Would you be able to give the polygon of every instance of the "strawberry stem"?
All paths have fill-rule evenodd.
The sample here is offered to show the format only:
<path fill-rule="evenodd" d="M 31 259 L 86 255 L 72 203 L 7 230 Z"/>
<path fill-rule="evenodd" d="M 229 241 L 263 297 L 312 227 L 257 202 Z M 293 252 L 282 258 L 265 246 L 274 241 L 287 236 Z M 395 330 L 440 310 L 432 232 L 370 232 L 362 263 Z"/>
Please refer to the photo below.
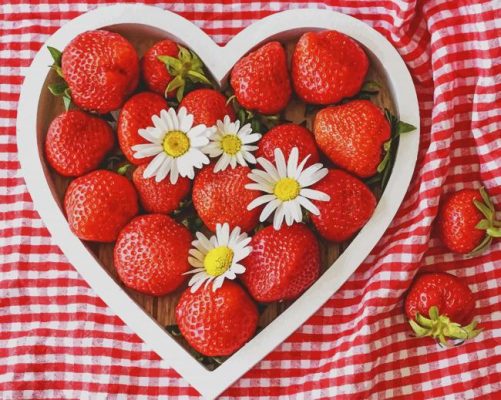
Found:
<path fill-rule="evenodd" d="M 204 84 L 212 87 L 216 86 L 207 78 L 204 65 L 198 56 L 193 52 L 181 46 L 178 46 L 179 50 L 177 58 L 169 56 L 163 55 L 157 57 L 158 60 L 164 63 L 169 73 L 173 78 L 166 87 L 165 92 L 165 97 L 168 98 L 170 92 L 176 91 L 176 99 L 180 102 L 186 92 L 187 82 Z"/>
<path fill-rule="evenodd" d="M 439 343 L 444 346 L 450 346 L 450 341 L 459 339 L 463 341 L 476 337 L 481 331 L 481 329 L 476 329 L 477 323 L 476 321 L 472 321 L 469 325 L 463 327 L 459 324 L 451 321 L 450 318 L 445 315 L 440 315 L 437 306 L 432 306 L 429 310 L 429 319 L 418 313 L 416 315 L 416 320 L 409 320 L 410 325 L 417 337 L 432 337 Z"/>

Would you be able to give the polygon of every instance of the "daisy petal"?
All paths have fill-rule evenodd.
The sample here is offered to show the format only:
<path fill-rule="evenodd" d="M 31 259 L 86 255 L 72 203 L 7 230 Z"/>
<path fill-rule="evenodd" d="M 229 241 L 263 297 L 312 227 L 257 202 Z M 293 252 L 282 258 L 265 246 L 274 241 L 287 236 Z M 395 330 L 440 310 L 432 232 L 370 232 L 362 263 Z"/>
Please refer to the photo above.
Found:
<path fill-rule="evenodd" d="M 328 201 L 330 200 L 330 196 L 323 192 L 317 190 L 305 188 L 304 188 L 300 190 L 300 195 L 309 199 L 323 201 Z"/>
<path fill-rule="evenodd" d="M 246 269 L 242 264 L 236 263 L 232 266 L 232 271 L 236 274 L 241 274 L 245 272 L 246 270 Z"/>
<path fill-rule="evenodd" d="M 206 253 L 213 249 L 213 247 L 210 242 L 208 238 L 203 234 L 200 232 L 196 232 L 196 234 L 195 234 L 197 238 L 199 243 L 198 243 L 201 248 L 201 250 L 206 252 Z"/>
<path fill-rule="evenodd" d="M 179 129 L 179 120 L 175 110 L 173 109 L 175 108 L 169 108 L 168 113 L 171 119 L 172 123 L 172 130 L 178 131 Z M 184 107 L 180 110 L 181 113 L 181 111 Z M 186 110 L 185 108 L 184 110 Z"/>
<path fill-rule="evenodd" d="M 153 115 L 151 119 L 154 126 L 158 129 L 164 132 L 168 132 L 169 130 L 167 125 L 161 117 L 162 115 L 161 113 L 159 117 L 159 115 Z"/>
<path fill-rule="evenodd" d="M 192 285 L 200 280 L 202 280 L 202 281 L 206 278 L 207 274 L 206 274 L 205 270 L 204 270 L 197 273 L 191 277 L 189 282 L 188 285 Z"/>
<path fill-rule="evenodd" d="M 247 209 L 250 210 L 251 210 L 257 207 L 274 200 L 277 198 L 273 195 L 269 194 L 265 195 L 263 195 L 255 199 L 248 204 Z"/>
<path fill-rule="evenodd" d="M 257 159 L 257 161 L 263 168 L 273 180 L 274 182 L 279 181 L 280 177 L 276 168 L 271 162 L 264 158 L 261 157 Z"/>
<path fill-rule="evenodd" d="M 207 128 L 206 125 L 202 124 L 200 124 L 193 127 L 187 132 L 187 136 L 191 139 L 196 137 L 199 136 L 206 136 L 208 139 L 208 133 L 209 133 Z"/>
<path fill-rule="evenodd" d="M 273 226 L 275 230 L 279 230 L 282 224 L 285 214 L 285 208 L 283 203 L 281 203 L 275 212 L 273 222 Z"/>
<path fill-rule="evenodd" d="M 167 155 L 164 152 L 160 153 L 156 156 L 150 162 L 146 168 L 143 173 L 143 177 L 147 179 L 155 175 L 158 169 L 162 164 L 165 159 L 167 159 Z"/>
<path fill-rule="evenodd" d="M 188 259 L 189 264 L 194 267 L 197 268 L 201 268 L 203 267 L 203 263 L 199 260 L 193 257 L 189 256 Z"/>
<path fill-rule="evenodd" d="M 131 149 L 135 151 L 134 156 L 134 158 L 140 159 L 156 155 L 162 152 L 163 150 L 162 146 L 161 145 L 153 144 L 146 144 L 144 145 L 138 145 L 131 147 L 133 148 Z"/>
<path fill-rule="evenodd" d="M 225 277 L 224 275 L 221 275 L 216 278 L 215 279 L 213 285 L 213 291 L 215 291 L 221 287 L 224 281 Z"/>
<path fill-rule="evenodd" d="M 240 152 L 235 155 L 236 159 L 235 157 L 236 162 L 238 162 L 241 166 L 245 166 L 247 165 L 242 154 L 242 152 Z"/>
<path fill-rule="evenodd" d="M 311 201 L 306 198 L 302 196 L 298 196 L 297 199 L 301 205 L 302 206 L 307 210 L 311 212 L 311 213 L 315 215 L 319 215 L 319 210 Z"/>
<path fill-rule="evenodd" d="M 189 250 L 189 254 L 196 258 L 198 260 L 203 262 L 205 255 L 199 250 L 195 248 L 193 248 Z"/>
<path fill-rule="evenodd" d="M 228 244 L 230 232 L 229 231 L 229 225 L 228 223 L 224 223 L 220 228 L 219 232 L 217 232 L 219 246 L 227 246 Z"/>
<path fill-rule="evenodd" d="M 227 168 L 230 161 L 230 159 L 228 155 L 223 153 L 216 163 L 214 168 L 214 172 L 216 172 L 224 170 Z"/>
<path fill-rule="evenodd" d="M 281 179 L 282 178 L 287 176 L 287 174 L 286 163 L 283 152 L 279 148 L 275 148 L 274 152 L 276 168 Z"/>
<path fill-rule="evenodd" d="M 268 186 L 269 187 L 266 187 L 263 185 L 256 183 L 252 183 L 250 184 L 246 184 L 244 187 L 249 190 L 261 191 L 269 193 L 273 193 L 273 189 Z"/>
<path fill-rule="evenodd" d="M 165 159 L 161 165 L 158 169 L 155 177 L 155 181 L 157 182 L 161 182 L 168 174 L 171 168 L 171 163 L 172 165 L 173 160 L 169 158 L 165 158 Z"/>
<path fill-rule="evenodd" d="M 178 172 L 177 162 L 173 161 L 171 165 L 170 178 L 171 185 L 172 184 L 176 184 L 179 176 L 179 170 Z"/>
<path fill-rule="evenodd" d="M 146 140 L 152 143 L 157 144 L 161 144 L 164 136 L 165 136 L 164 131 L 162 131 L 156 128 L 150 127 L 149 127 L 145 129 L 140 129 L 138 130 L 138 134 Z"/>
<path fill-rule="evenodd" d="M 271 201 L 264 207 L 264 208 L 260 215 L 260 219 L 259 217 L 260 222 L 264 222 L 271 214 L 275 209 L 281 205 L 281 201 L 279 199 L 275 199 Z"/>
<path fill-rule="evenodd" d="M 294 221 L 291 203 L 290 201 L 283 203 L 285 219 L 286 223 L 288 226 L 292 225 Z"/>
<path fill-rule="evenodd" d="M 205 279 L 202 278 L 202 279 L 199 278 L 191 287 L 191 292 L 193 293 L 197 291 L 202 285 L 204 283 Z M 206 275 L 205 271 L 204 274 Z"/>
<path fill-rule="evenodd" d="M 307 162 L 310 157 L 310 155 L 307 155 L 301 162 L 298 166 L 295 172 L 294 177 L 296 180 L 301 176 L 303 169 L 305 166 Z"/>
<path fill-rule="evenodd" d="M 289 177 L 293 177 L 295 172 L 297 168 L 298 159 L 299 155 L 297 146 L 295 147 L 291 150 L 287 164 L 287 176 Z"/>
<path fill-rule="evenodd" d="M 171 116 L 171 114 L 169 114 L 168 110 L 162 110 L 160 114 L 160 116 L 163 122 L 164 126 L 163 131 L 166 132 L 173 131 L 174 129 L 174 125 Z"/>

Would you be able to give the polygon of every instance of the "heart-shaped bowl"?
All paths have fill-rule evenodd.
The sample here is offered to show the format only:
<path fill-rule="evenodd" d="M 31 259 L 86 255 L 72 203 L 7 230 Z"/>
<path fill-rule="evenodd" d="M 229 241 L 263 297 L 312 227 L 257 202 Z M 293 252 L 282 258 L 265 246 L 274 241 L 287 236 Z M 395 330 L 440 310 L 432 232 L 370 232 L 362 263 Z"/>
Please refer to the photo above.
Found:
<path fill-rule="evenodd" d="M 55 241 L 69 260 L 94 290 L 132 330 L 136 332 L 146 344 L 175 369 L 206 398 L 214 398 L 282 342 L 336 292 L 368 255 L 389 225 L 400 205 L 408 188 L 416 162 L 419 140 L 419 109 L 414 86 L 407 68 L 397 52 L 383 36 L 357 19 L 332 11 L 308 9 L 286 11 L 272 15 L 257 22 L 242 31 L 223 47 L 218 46 L 211 38 L 190 22 L 176 14 L 153 7 L 135 4 L 100 8 L 80 16 L 61 27 L 38 53 L 27 72 L 20 97 L 17 124 L 18 149 L 24 177 L 36 208 Z M 82 32 L 102 28 L 122 33 L 136 46 L 140 54 L 157 39 L 169 38 L 190 48 L 198 54 L 215 80 L 223 87 L 234 63 L 253 48 L 271 39 L 287 42 L 298 38 L 302 33 L 313 30 L 334 29 L 351 36 L 364 47 L 371 61 L 371 70 L 383 83 L 383 103 L 389 106 L 400 119 L 418 127 L 415 131 L 401 137 L 392 174 L 372 218 L 338 257 L 338 249 L 334 249 L 335 256 L 330 258 L 322 275 L 301 297 L 291 304 L 247 344 L 212 371 L 202 365 L 146 311 L 141 306 L 147 308 L 141 298 L 129 295 L 103 266 L 99 251 L 83 243 L 71 232 L 61 207 L 61 196 L 68 181 L 57 179 L 44 160 L 43 144 L 49 122 L 62 110 L 60 99 L 52 98 L 46 87 L 55 77 L 48 67 L 52 62 L 46 46 L 64 49 L 71 39 Z"/>

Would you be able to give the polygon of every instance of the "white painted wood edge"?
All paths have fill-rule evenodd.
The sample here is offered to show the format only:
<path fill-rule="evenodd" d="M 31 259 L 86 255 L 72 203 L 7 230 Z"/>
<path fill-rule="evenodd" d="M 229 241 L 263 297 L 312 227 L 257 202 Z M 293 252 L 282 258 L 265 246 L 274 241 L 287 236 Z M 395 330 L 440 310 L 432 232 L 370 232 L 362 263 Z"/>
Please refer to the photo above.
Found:
<path fill-rule="evenodd" d="M 36 208 L 55 241 L 60 247 L 70 262 L 97 293 L 131 329 L 139 335 L 145 343 L 209 400 L 216 397 L 281 343 L 329 299 L 351 275 L 367 256 L 390 224 L 404 197 L 410 182 L 416 162 L 419 142 L 419 110 L 417 98 L 410 74 L 397 52 L 383 36 L 365 24 L 349 16 L 331 11 L 310 9 L 292 10 L 274 14 L 259 21 L 240 32 L 224 47 L 218 46 L 202 31 L 190 22 L 176 14 L 149 6 L 134 4 L 99 8 L 70 21 L 52 35 L 37 55 L 28 71 L 22 88 L 18 111 L 17 132 L 19 155 L 23 174 Z M 285 35 L 307 29 L 335 29 L 349 35 L 371 50 L 385 69 L 394 101 L 401 119 L 418 127 L 416 131 L 401 137 L 393 174 L 372 218 L 338 259 L 303 295 L 253 339 L 214 371 L 208 371 L 172 338 L 121 289 L 77 237 L 73 235 L 49 187 L 37 141 L 37 123 L 38 101 L 51 61 L 46 45 L 61 49 L 80 32 L 118 24 L 140 24 L 164 31 L 168 36 L 189 46 L 200 56 L 217 81 L 223 81 L 234 63 L 250 49 L 271 37 L 279 39 Z"/>

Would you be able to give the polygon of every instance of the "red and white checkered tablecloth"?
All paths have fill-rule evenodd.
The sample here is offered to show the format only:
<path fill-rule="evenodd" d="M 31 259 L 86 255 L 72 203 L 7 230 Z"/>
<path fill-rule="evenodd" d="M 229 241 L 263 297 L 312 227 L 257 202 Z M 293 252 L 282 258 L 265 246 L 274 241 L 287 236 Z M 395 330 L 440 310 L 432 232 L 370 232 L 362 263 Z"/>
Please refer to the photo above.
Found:
<path fill-rule="evenodd" d="M 485 185 L 501 210 L 501 12 L 497 1 L 407 0 L 346 0 L 322 2 L 190 1 L 181 2 L 147 2 L 183 15 L 208 32 L 219 43 L 224 43 L 245 26 L 276 11 L 304 7 L 330 8 L 362 19 L 386 36 L 400 52 L 412 73 L 419 97 L 422 119 L 421 145 L 417 169 L 406 199 L 390 228 L 370 255 L 338 293 L 286 341 L 226 391 L 222 397 L 243 399 L 420 398 L 474 399 L 501 398 L 501 240 L 480 257 L 467 258 L 445 251 L 431 228 L 440 198 L 446 192 Z M 0 399 L 196 399 L 199 394 L 143 344 L 140 339 L 113 314 L 71 266 L 50 237 L 33 205 L 19 170 L 16 143 L 16 110 L 24 72 L 46 39 L 63 24 L 87 10 L 112 3 L 96 0 L 83 2 L 50 0 L 39 1 L 3 0 L 0 11 Z M 442 349 L 429 340 L 413 339 L 402 310 L 402 297 L 420 266 L 448 271 L 465 278 L 477 297 L 477 315 L 485 331 L 477 338 L 460 346 Z"/>

